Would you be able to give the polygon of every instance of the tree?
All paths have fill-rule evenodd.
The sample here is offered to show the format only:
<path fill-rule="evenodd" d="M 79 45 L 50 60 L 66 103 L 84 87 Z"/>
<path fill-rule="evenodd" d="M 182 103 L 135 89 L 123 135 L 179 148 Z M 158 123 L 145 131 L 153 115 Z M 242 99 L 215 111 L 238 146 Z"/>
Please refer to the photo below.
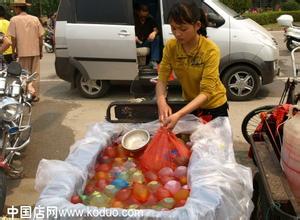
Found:
<path fill-rule="evenodd" d="M 29 13 L 39 17 L 41 16 L 48 15 L 57 11 L 59 3 L 59 0 L 31 0 L 27 1 L 33 5 L 29 8 Z M 9 9 L 10 2 L 13 2 L 13 0 L 0 0 L 0 4 L 4 6 L 5 8 Z M 7 10 L 8 12 L 10 11 L 8 10 Z"/>
<path fill-rule="evenodd" d="M 222 2 L 226 5 L 234 10 L 239 13 L 242 13 L 249 9 L 251 6 L 251 2 L 253 1 L 249 0 L 221 0 L 221 2 Z"/>
<path fill-rule="evenodd" d="M 57 11 L 59 3 L 59 0 L 32 0 L 32 5 L 30 9 L 31 14 L 38 16 L 48 15 Z"/>

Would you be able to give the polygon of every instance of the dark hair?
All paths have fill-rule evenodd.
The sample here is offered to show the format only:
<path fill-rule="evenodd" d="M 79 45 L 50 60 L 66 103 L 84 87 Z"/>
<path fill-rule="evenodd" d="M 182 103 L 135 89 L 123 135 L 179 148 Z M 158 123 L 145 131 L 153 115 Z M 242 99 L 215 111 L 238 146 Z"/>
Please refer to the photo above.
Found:
<path fill-rule="evenodd" d="M 149 11 L 149 9 L 148 5 L 142 3 L 137 5 L 137 10 L 140 11 Z"/>
<path fill-rule="evenodd" d="M 28 7 L 25 5 L 21 5 L 23 6 L 14 6 L 18 8 L 19 8 L 24 12 L 26 12 Z"/>
<path fill-rule="evenodd" d="M 5 8 L 2 6 L 0 6 L 0 17 L 3 17 L 4 18 L 6 14 Z"/>
<path fill-rule="evenodd" d="M 198 30 L 198 34 L 200 34 L 203 36 L 207 37 L 207 32 L 206 30 L 208 22 L 207 23 L 207 18 L 202 8 L 199 8 L 195 2 L 193 1 L 179 1 L 172 6 L 168 15 L 168 20 L 169 22 L 173 20 L 175 23 L 180 24 L 188 23 L 189 24 L 194 24 L 198 21 L 200 21 L 201 25 L 200 29 Z"/>

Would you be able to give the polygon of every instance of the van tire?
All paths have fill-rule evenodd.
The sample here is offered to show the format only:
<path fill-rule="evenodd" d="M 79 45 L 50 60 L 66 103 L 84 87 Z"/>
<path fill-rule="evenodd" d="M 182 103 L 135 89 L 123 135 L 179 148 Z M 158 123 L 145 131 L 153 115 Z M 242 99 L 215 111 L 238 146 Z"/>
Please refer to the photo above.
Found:
<path fill-rule="evenodd" d="M 227 96 L 229 100 L 236 101 L 244 101 L 252 99 L 257 93 L 261 86 L 261 80 L 256 70 L 246 65 L 239 65 L 231 67 L 227 70 L 226 71 L 222 78 L 222 81 L 227 90 Z"/>
<path fill-rule="evenodd" d="M 81 95 L 86 98 L 92 98 L 90 99 L 102 97 L 106 94 L 110 87 L 110 85 L 109 81 L 101 80 L 94 80 L 86 79 L 80 74 L 78 74 L 76 78 L 76 85 Z"/>

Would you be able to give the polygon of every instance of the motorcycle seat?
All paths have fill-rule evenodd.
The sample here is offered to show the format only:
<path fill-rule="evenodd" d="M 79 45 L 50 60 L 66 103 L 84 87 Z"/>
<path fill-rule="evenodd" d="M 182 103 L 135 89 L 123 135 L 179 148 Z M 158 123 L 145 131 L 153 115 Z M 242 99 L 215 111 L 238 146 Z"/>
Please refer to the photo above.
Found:
<path fill-rule="evenodd" d="M 14 61 L 12 62 L 8 65 L 7 72 L 9 74 L 15 76 L 20 76 L 22 71 L 22 67 L 21 66 L 18 62 Z"/>
<path fill-rule="evenodd" d="M 297 28 L 300 28 L 300 24 L 294 23 L 293 22 L 293 26 Z"/>

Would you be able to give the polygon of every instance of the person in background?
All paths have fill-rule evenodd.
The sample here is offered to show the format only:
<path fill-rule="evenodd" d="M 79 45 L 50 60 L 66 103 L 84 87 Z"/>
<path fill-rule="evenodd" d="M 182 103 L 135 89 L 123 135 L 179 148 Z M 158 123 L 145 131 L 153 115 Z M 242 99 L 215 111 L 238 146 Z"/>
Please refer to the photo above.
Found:
<path fill-rule="evenodd" d="M 137 48 L 142 47 L 149 47 L 151 55 L 150 56 L 150 65 L 155 69 L 157 69 L 157 65 L 160 59 L 160 48 L 159 46 L 160 42 L 158 36 L 158 30 L 157 25 L 155 21 L 150 14 L 148 6 L 144 4 L 139 4 L 136 9 L 135 24 L 136 42 Z"/>
<path fill-rule="evenodd" d="M 26 0 L 16 0 L 11 4 L 17 16 L 11 17 L 10 24 L 8 29 L 8 33 L 11 37 L 12 41 L 12 46 L 13 52 L 18 59 L 23 69 L 25 69 L 32 73 L 36 73 L 35 78 L 37 79 L 28 85 L 28 91 L 34 96 L 33 101 L 38 103 L 40 93 L 39 89 L 40 73 L 40 60 L 43 56 L 42 48 L 43 44 L 43 38 L 44 30 L 38 18 L 34 16 L 27 14 L 27 7 L 31 6 L 31 4 L 27 3 Z"/>
<path fill-rule="evenodd" d="M 56 12 L 51 14 L 50 14 L 47 22 L 49 27 L 53 30 L 55 29 L 56 19 Z"/>
<path fill-rule="evenodd" d="M 0 32 L 0 54 L 2 55 L 11 45 L 12 44 L 10 39 L 7 36 L 6 37 L 4 33 Z M 0 59 L 0 70 L 2 70 L 5 66 L 5 61 L 3 55 Z"/>
<path fill-rule="evenodd" d="M 6 18 L 5 20 L 6 13 L 5 8 L 2 6 L 0 6 L 0 32 L 2 32 L 6 37 L 7 35 L 8 28 L 9 24 L 9 22 Z M 4 59 L 7 64 L 11 63 L 13 61 L 12 52 L 12 48 L 10 45 L 9 48 L 5 51 L 3 53 Z"/>
<path fill-rule="evenodd" d="M 175 38 L 168 41 L 164 49 L 162 61 L 161 60 L 158 76 L 158 81 L 156 87 L 156 94 L 159 113 L 159 118 L 163 126 L 169 129 L 173 129 L 180 118 L 196 110 L 201 118 L 208 121 L 221 116 L 228 117 L 228 107 L 226 94 L 226 90 L 219 77 L 220 48 L 211 40 L 207 38 L 206 34 L 207 19 L 202 9 L 201 11 L 194 1 L 182 1 L 173 5 L 168 16 L 168 20 Z M 190 102 L 185 106 L 174 114 L 166 100 L 166 89 L 171 70 L 173 70 L 182 88 L 183 98 Z"/>

